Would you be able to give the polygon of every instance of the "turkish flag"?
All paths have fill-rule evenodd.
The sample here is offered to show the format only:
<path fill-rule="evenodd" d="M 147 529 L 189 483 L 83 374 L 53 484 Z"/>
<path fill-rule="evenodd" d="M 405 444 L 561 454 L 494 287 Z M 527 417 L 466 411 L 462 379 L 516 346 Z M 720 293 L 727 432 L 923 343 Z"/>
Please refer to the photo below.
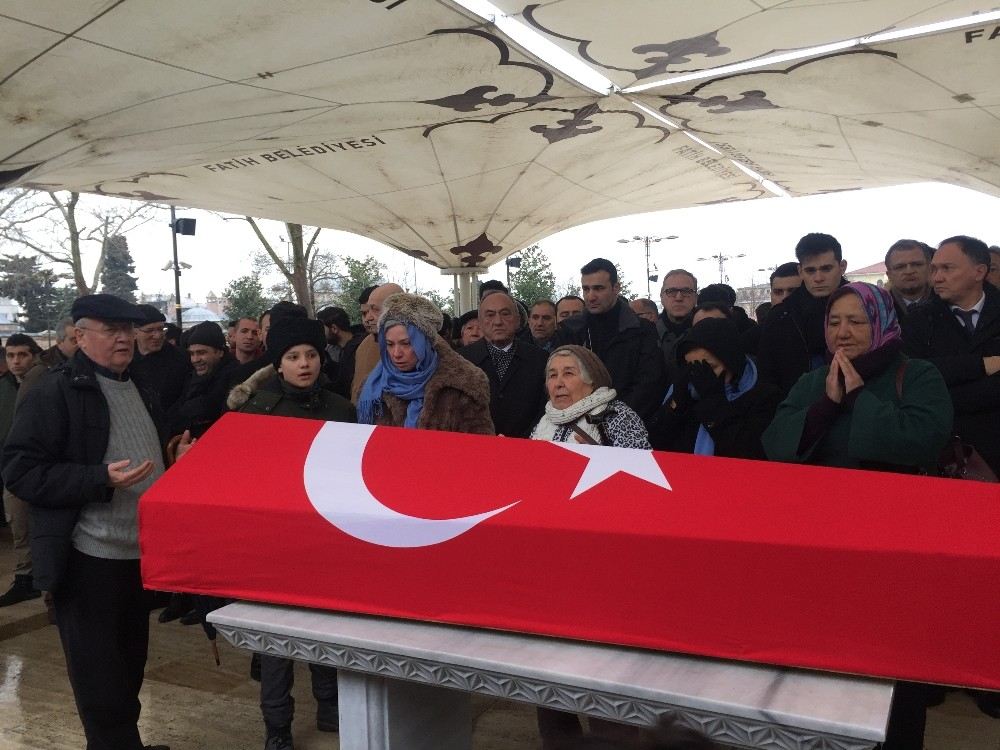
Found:
<path fill-rule="evenodd" d="M 1000 492 L 996 485 L 901 475 L 304 420 L 228 414 L 149 490 L 140 503 L 143 577 L 148 588 L 510 630 L 758 662 L 1000 690 Z"/>

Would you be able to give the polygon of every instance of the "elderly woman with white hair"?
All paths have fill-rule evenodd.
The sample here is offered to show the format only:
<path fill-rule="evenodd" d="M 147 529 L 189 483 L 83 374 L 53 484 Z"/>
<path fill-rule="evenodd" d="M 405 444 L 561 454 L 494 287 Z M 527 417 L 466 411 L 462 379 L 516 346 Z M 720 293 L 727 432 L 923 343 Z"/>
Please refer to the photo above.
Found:
<path fill-rule="evenodd" d="M 552 352 L 548 359 L 545 372 L 545 384 L 549 399 L 542 417 L 532 431 L 531 438 L 559 442 L 576 442 L 628 448 L 651 449 L 646 429 L 640 417 L 627 405 L 617 398 L 617 392 L 611 386 L 611 377 L 606 367 L 592 351 L 578 345 L 563 345 Z"/>

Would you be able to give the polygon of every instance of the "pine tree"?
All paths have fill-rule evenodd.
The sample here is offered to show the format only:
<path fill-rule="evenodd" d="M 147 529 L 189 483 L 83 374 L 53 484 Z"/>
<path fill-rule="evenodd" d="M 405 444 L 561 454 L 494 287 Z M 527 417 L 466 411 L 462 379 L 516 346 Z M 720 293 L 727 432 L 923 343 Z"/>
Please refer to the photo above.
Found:
<path fill-rule="evenodd" d="M 66 317 L 76 296 L 75 290 L 55 285 L 63 278 L 50 269 L 39 268 L 37 256 L 24 256 L 15 254 L 0 257 L 0 295 L 16 300 L 24 310 L 23 325 L 26 331 L 35 332 L 52 329 L 60 319 Z"/>
<path fill-rule="evenodd" d="M 242 318 L 249 318 L 256 319 L 274 304 L 274 300 L 265 294 L 258 273 L 252 273 L 233 280 L 225 289 L 222 296 L 225 301 L 224 314 L 229 320 L 236 320 Z"/>
<path fill-rule="evenodd" d="M 100 277 L 102 292 L 112 294 L 132 302 L 136 302 L 137 278 L 133 275 L 135 268 L 128 246 L 127 239 L 121 235 L 114 235 L 107 238 L 105 242 L 105 257 L 104 264 Z"/>
<path fill-rule="evenodd" d="M 373 256 L 368 255 L 362 260 L 346 257 L 341 258 L 344 268 L 344 272 L 340 280 L 340 291 L 336 298 L 334 303 L 346 311 L 349 318 L 352 322 L 360 322 L 361 318 L 358 298 L 362 290 L 370 286 L 384 283 L 386 267 Z"/>

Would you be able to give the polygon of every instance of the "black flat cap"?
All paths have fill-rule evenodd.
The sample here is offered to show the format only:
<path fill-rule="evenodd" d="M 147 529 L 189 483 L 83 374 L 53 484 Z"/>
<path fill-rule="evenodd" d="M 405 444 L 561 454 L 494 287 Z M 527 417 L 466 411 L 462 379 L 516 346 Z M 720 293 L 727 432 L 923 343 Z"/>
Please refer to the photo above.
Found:
<path fill-rule="evenodd" d="M 136 306 L 145 317 L 145 323 L 149 323 L 166 322 L 166 317 L 161 311 L 152 305 L 148 304 L 141 304 Z"/>
<path fill-rule="evenodd" d="M 148 322 L 146 316 L 138 306 L 114 295 L 102 293 L 82 296 L 75 300 L 71 309 L 71 316 L 74 323 L 83 318 L 131 322 L 141 324 Z"/>

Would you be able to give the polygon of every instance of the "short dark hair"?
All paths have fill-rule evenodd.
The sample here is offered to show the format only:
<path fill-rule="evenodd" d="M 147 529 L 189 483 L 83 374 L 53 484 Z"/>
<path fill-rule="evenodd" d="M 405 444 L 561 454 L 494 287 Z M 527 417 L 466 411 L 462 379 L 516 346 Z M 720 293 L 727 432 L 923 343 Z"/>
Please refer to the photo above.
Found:
<path fill-rule="evenodd" d="M 509 290 L 500 280 L 492 279 L 481 283 L 480 285 L 478 294 L 480 301 L 484 298 L 485 293 L 489 291 L 499 291 L 509 295 Z"/>
<path fill-rule="evenodd" d="M 638 298 L 631 302 L 638 303 L 648 311 L 657 314 L 660 312 L 656 304 L 653 300 L 646 298 Z"/>
<path fill-rule="evenodd" d="M 693 288 L 697 291 L 698 287 L 698 283 L 694 274 L 687 270 L 682 268 L 679 268 L 670 270 L 664 274 L 664 280 L 671 276 L 679 274 L 686 275 L 692 279 Z"/>
<path fill-rule="evenodd" d="M 359 304 L 366 304 L 371 294 L 379 285 L 372 285 L 362 289 L 359 294 L 358 301 Z"/>
<path fill-rule="evenodd" d="M 769 284 L 773 286 L 775 278 L 799 277 L 799 273 L 798 262 L 787 262 L 776 267 L 774 271 L 770 275 L 769 280 Z"/>
<path fill-rule="evenodd" d="M 556 310 L 563 301 L 570 300 L 574 300 L 579 302 L 585 304 L 585 300 L 583 300 L 580 296 L 574 295 L 565 295 L 556 301 Z"/>
<path fill-rule="evenodd" d="M 929 263 L 932 259 L 934 251 L 935 250 L 925 243 L 916 240 L 906 239 L 900 239 L 893 243 L 888 250 L 885 256 L 884 263 L 888 267 L 890 263 L 892 254 L 899 251 L 912 250 L 918 249 L 923 251 L 925 258 Z"/>
<path fill-rule="evenodd" d="M 736 304 L 737 295 L 735 290 L 729 285 L 722 283 L 708 284 L 698 295 L 697 301 L 699 304 L 709 302 L 722 302 L 731 307 Z"/>
<path fill-rule="evenodd" d="M 798 242 L 795 248 L 795 255 L 800 264 L 807 259 L 831 251 L 833 252 L 838 262 L 842 260 L 842 249 L 838 240 L 831 235 L 822 233 L 809 233 L 802 237 Z"/>
<path fill-rule="evenodd" d="M 759 323 L 762 323 L 773 307 L 772 303 L 768 301 L 760 304 L 755 308 L 754 315 L 755 320 Z"/>
<path fill-rule="evenodd" d="M 236 320 L 229 320 L 227 324 L 227 328 L 232 328 L 238 326 L 239 319 L 234 319 Z"/>
<path fill-rule="evenodd" d="M 964 254 L 968 257 L 976 264 L 990 266 L 990 252 L 988 247 L 985 242 L 973 237 L 962 235 L 950 237 L 940 242 L 938 248 L 946 244 L 955 244 L 959 245 Z"/>
<path fill-rule="evenodd" d="M 7 339 L 6 348 L 13 346 L 19 346 L 28 347 L 32 355 L 37 355 L 43 352 L 41 348 L 31 336 L 23 333 L 14 333 Z"/>
<path fill-rule="evenodd" d="M 547 305 L 551 307 L 554 315 L 556 311 L 556 303 L 548 299 L 539 299 L 532 303 L 529 310 L 534 307 L 538 305 Z"/>
<path fill-rule="evenodd" d="M 692 317 L 700 311 L 708 312 L 711 311 L 718 311 L 723 313 L 727 319 L 733 319 L 732 307 L 720 301 L 708 301 L 697 304 L 692 313 Z"/>
<path fill-rule="evenodd" d="M 610 261 L 604 258 L 594 258 L 580 269 L 581 275 L 589 275 L 603 271 L 608 273 L 610 282 L 613 285 L 618 283 L 618 271 L 614 264 Z"/>
<path fill-rule="evenodd" d="M 335 325 L 340 329 L 346 331 L 350 330 L 350 323 L 349 316 L 343 308 L 335 307 L 328 307 L 319 311 L 315 316 L 326 326 Z"/>

